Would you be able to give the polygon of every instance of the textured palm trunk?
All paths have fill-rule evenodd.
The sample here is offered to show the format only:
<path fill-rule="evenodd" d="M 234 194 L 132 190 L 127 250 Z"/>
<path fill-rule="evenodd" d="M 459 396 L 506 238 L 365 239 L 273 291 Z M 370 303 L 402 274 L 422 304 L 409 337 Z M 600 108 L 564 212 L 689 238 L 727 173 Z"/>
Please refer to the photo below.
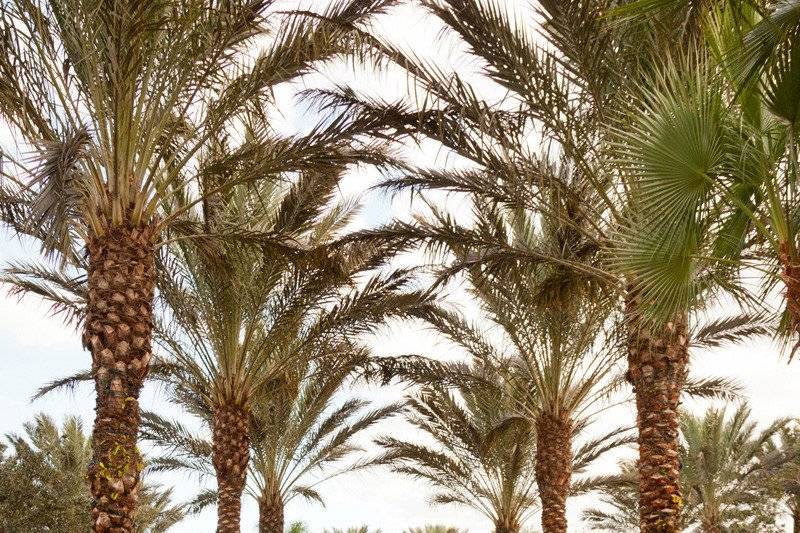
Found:
<path fill-rule="evenodd" d="M 284 529 L 284 505 L 280 494 L 276 491 L 272 491 L 262 495 L 259 501 L 259 533 L 283 533 Z"/>
<path fill-rule="evenodd" d="M 573 423 L 568 417 L 558 417 L 548 414 L 541 414 L 536 420 L 537 438 L 536 461 L 535 472 L 542 505 L 542 529 L 544 533 L 566 533 L 567 529 L 566 508 L 566 501 L 569 494 L 572 469 L 572 451 L 571 446 Z"/>
<path fill-rule="evenodd" d="M 638 467 L 640 499 L 640 525 L 642 533 L 673 533 L 679 531 L 680 515 L 683 502 L 680 490 L 679 431 L 678 407 L 681 392 L 686 379 L 688 359 L 686 321 L 684 317 L 669 323 L 659 333 L 653 333 L 637 319 L 638 304 L 629 290 L 626 312 L 628 329 L 628 378 L 634 388 L 636 397 L 639 455 Z"/>
<path fill-rule="evenodd" d="M 83 340 L 84 347 L 91 351 L 96 392 L 96 414 L 92 438 L 93 456 L 88 471 L 88 478 L 93 499 L 92 518 L 95 533 L 130 533 L 133 529 L 133 519 L 136 509 L 142 460 L 136 444 L 140 421 L 138 399 L 151 357 L 152 311 L 155 279 L 153 229 L 113 228 L 103 237 L 93 236 L 86 242 L 89 254 L 87 311 Z"/>
<path fill-rule="evenodd" d="M 217 533 L 238 533 L 240 529 L 241 497 L 244 489 L 249 458 L 249 429 L 247 412 L 241 407 L 234 405 L 223 405 L 215 408 L 213 422 L 212 462 L 215 469 L 218 487 L 218 516 Z"/>

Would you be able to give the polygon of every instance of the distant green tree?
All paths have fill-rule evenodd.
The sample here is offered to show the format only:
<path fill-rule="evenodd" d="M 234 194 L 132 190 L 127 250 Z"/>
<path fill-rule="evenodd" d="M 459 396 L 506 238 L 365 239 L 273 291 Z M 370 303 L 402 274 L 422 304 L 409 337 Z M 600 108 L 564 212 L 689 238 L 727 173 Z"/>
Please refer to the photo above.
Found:
<path fill-rule="evenodd" d="M 60 429 L 50 417 L 40 413 L 32 423 L 24 424 L 25 436 L 13 434 L 7 436 L 8 445 L 0 444 L 0 528 L 3 533 L 72 533 L 91 530 L 91 518 L 88 511 L 91 507 L 91 496 L 86 478 L 87 467 L 92 456 L 91 443 L 77 417 L 67 417 Z M 152 485 L 142 484 L 139 495 L 139 507 L 135 516 L 134 529 L 135 533 L 163 533 L 184 518 L 183 508 L 171 504 L 171 492 Z"/>

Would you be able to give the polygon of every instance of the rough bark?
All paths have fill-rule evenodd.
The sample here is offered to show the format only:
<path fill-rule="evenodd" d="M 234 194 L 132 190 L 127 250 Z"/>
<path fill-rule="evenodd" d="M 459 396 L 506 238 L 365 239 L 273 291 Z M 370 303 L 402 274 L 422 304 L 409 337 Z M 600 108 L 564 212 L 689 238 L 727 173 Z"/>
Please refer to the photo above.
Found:
<path fill-rule="evenodd" d="M 629 291 L 627 305 L 629 380 L 634 387 L 636 398 L 639 453 L 638 467 L 640 498 L 640 525 L 642 533 L 673 533 L 679 531 L 680 515 L 683 504 L 680 490 L 679 429 L 678 408 L 681 391 L 686 379 L 688 360 L 686 320 L 681 318 L 667 324 L 657 332 L 642 324 L 638 314 L 638 303 L 633 295 L 633 291 Z"/>
<path fill-rule="evenodd" d="M 259 533 L 283 533 L 284 529 L 284 505 L 281 496 L 275 490 L 271 493 L 263 494 L 259 500 Z"/>
<path fill-rule="evenodd" d="M 571 447 L 572 429 L 572 421 L 566 417 L 558 417 L 548 414 L 542 414 L 536 418 L 537 440 L 535 473 L 542 504 L 542 529 L 544 533 L 566 533 L 567 529 L 566 508 L 566 501 L 569 493 L 572 470 L 572 451 Z"/>
<path fill-rule="evenodd" d="M 93 457 L 88 470 L 88 478 L 93 499 L 92 518 L 94 532 L 127 533 L 132 531 L 138 496 L 138 488 L 142 462 L 136 443 L 140 421 L 138 399 L 151 356 L 152 310 L 155 278 L 153 233 L 151 228 L 114 228 L 102 236 L 92 236 L 87 242 L 89 251 L 87 313 L 82 343 L 91 353 L 96 392 L 96 414 L 92 439 Z"/>
<path fill-rule="evenodd" d="M 249 429 L 247 412 L 241 407 L 234 405 L 222 405 L 214 409 L 212 440 L 212 461 L 215 469 L 218 487 L 218 516 L 217 533 L 239 533 L 240 529 L 241 498 L 244 488 L 249 457 Z"/>

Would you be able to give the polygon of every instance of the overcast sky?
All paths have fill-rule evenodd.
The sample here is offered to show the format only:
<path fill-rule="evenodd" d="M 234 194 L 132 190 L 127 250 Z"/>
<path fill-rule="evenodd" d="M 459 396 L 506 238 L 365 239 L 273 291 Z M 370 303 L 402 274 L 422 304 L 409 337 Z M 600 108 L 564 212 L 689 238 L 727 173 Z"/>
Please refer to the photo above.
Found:
<path fill-rule="evenodd" d="M 64 326 L 58 318 L 49 317 L 47 306 L 32 299 L 20 301 L 3 293 L 0 297 L 0 352 L 4 362 L 0 376 L 0 433 L 19 432 L 23 423 L 41 411 L 60 419 L 69 414 L 78 414 L 89 430 L 93 416 L 92 386 L 81 387 L 73 394 L 54 394 L 32 404 L 29 398 L 44 382 L 88 368 L 90 356 L 81 350 L 77 333 Z M 342 476 L 320 486 L 326 507 L 293 501 L 286 510 L 287 522 L 302 520 L 316 532 L 331 528 L 365 524 L 388 533 L 399 533 L 409 527 L 437 523 L 466 528 L 473 532 L 489 531 L 491 527 L 487 520 L 469 510 L 452 506 L 432 507 L 426 502 L 432 491 L 424 485 L 381 469 Z M 789 364 L 768 341 L 760 341 L 743 346 L 693 354 L 691 366 L 695 376 L 716 375 L 735 377 L 746 386 L 755 417 L 765 424 L 780 416 L 800 416 L 797 386 L 800 381 L 800 364 Z M 395 41 L 424 54 L 447 60 L 466 72 L 472 67 L 450 49 L 447 43 L 437 40 L 439 29 L 428 17 L 410 8 L 403 8 L 381 23 L 381 31 Z M 461 355 L 448 344 L 417 324 L 394 324 L 372 339 L 376 350 L 385 354 L 423 353 L 440 358 L 457 358 Z M 408 198 L 389 199 L 373 192 L 361 197 L 365 205 L 358 223 L 362 226 L 373 226 L 388 221 L 394 216 L 409 216 Z M 3 233 L 0 237 L 0 263 L 37 256 L 37 248 Z M 635 422 L 633 405 L 629 403 L 604 412 L 594 427 L 596 432 Z M 360 169 L 349 177 L 342 189 L 343 197 L 358 196 L 378 179 L 370 170 Z M 213 509 L 184 522 L 172 530 L 178 533 L 202 533 L 215 531 L 215 516 Z M 405 89 L 400 81 L 362 76 L 354 80 L 366 88 L 391 97 Z M 165 476 L 159 480 L 175 488 L 178 499 L 191 497 L 197 489 L 197 480 L 179 476 Z M 283 108 L 282 127 L 290 130 L 307 127 L 309 119 L 291 106 Z M 356 394 L 365 395 L 380 403 L 399 398 L 403 391 L 399 386 L 381 390 L 357 390 Z M 571 522 L 570 531 L 584 531 L 579 524 L 580 511 L 592 498 L 571 499 L 568 508 Z M 143 409 L 164 410 L 164 398 L 151 387 L 146 387 L 142 402 Z M 246 500 L 243 531 L 256 531 L 257 509 L 252 501 Z M 396 420 L 381 424 L 373 433 L 407 435 L 408 427 Z M 348 77 L 339 69 L 331 66 L 322 77 L 313 78 L 306 84 L 323 83 L 325 79 Z M 462 207 L 458 197 L 441 197 L 456 212 Z M 615 459 L 609 459 L 598 468 L 612 471 Z M 288 98 L 296 88 L 287 88 L 283 97 Z M 470 302 L 456 301 L 467 309 Z M 527 526 L 537 526 L 538 516 Z M 437 160 L 438 152 L 426 155 Z"/>

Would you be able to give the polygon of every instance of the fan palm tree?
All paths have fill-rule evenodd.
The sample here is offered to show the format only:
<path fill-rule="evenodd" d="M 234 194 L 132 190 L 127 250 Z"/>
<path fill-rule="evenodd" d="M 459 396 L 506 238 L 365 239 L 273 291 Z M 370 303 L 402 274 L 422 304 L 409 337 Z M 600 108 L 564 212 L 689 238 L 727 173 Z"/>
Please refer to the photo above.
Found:
<path fill-rule="evenodd" d="M 354 442 L 358 435 L 380 421 L 397 413 L 402 405 L 392 404 L 369 410 L 367 401 L 352 397 L 340 403 L 337 399 L 352 373 L 368 354 L 364 348 L 341 344 L 325 348 L 325 353 L 294 364 L 291 369 L 287 369 L 269 391 L 254 398 L 250 422 L 251 450 L 246 491 L 259 503 L 259 533 L 280 533 L 284 531 L 284 507 L 297 496 L 312 501 L 324 502 L 315 486 L 333 477 L 371 466 L 370 460 L 360 460 L 346 464 L 340 463 L 362 451 Z M 152 468 L 157 471 L 182 470 L 206 475 L 213 472 L 212 444 L 201 437 L 195 436 L 179 422 L 167 420 L 149 412 L 145 420 L 145 438 L 168 451 L 167 455 L 153 461 Z M 206 423 L 212 420 L 211 411 L 189 391 L 184 391 L 180 401 L 193 400 L 185 407 L 196 414 L 200 414 Z M 195 508 L 199 509 L 218 499 L 218 492 L 203 492 L 195 499 Z"/>
<path fill-rule="evenodd" d="M 86 510 L 91 503 L 91 495 L 85 482 L 85 472 L 92 455 L 90 441 L 84 433 L 80 420 L 76 417 L 67 417 L 60 428 L 47 415 L 38 415 L 32 423 L 24 424 L 25 436 L 11 435 L 7 437 L 12 454 L 0 458 L 0 528 L 4 531 L 47 531 L 62 533 L 88 530 L 92 525 Z M 161 490 L 155 485 L 144 483 L 141 490 L 141 501 L 134 519 L 134 532 L 139 533 L 163 533 L 182 520 L 185 514 L 185 506 L 174 506 L 171 501 L 171 490 Z"/>
<path fill-rule="evenodd" d="M 251 180 L 320 156 L 306 139 L 286 138 L 275 148 L 274 135 L 267 130 L 246 138 L 224 157 L 201 169 L 197 160 L 217 135 L 236 127 L 241 110 L 268 105 L 274 86 L 308 72 L 317 63 L 349 50 L 355 25 L 381 10 L 391 1 L 343 1 L 332 4 L 321 19 L 284 18 L 272 44 L 254 60 L 247 60 L 247 50 L 263 29 L 271 0 L 186 0 L 139 2 L 130 0 L 84 1 L 13 0 L 0 6 L 0 30 L 2 34 L 0 112 L 20 143 L 4 152 L 3 216 L 16 230 L 40 239 L 45 253 L 60 255 L 62 261 L 74 261 L 81 245 L 86 247 L 88 284 L 83 344 L 91 353 L 96 384 L 97 404 L 89 478 L 95 500 L 92 511 L 95 532 L 132 531 L 141 463 L 135 443 L 139 422 L 138 396 L 151 359 L 152 309 L 156 278 L 156 249 L 167 231 L 190 237 L 195 226 L 182 224 L 199 206 L 197 191 L 221 192 L 233 182 L 228 172 L 238 170 L 235 180 Z M 339 126 L 316 129 L 312 137 L 338 138 Z M 35 154 L 23 160 L 17 153 Z"/>

